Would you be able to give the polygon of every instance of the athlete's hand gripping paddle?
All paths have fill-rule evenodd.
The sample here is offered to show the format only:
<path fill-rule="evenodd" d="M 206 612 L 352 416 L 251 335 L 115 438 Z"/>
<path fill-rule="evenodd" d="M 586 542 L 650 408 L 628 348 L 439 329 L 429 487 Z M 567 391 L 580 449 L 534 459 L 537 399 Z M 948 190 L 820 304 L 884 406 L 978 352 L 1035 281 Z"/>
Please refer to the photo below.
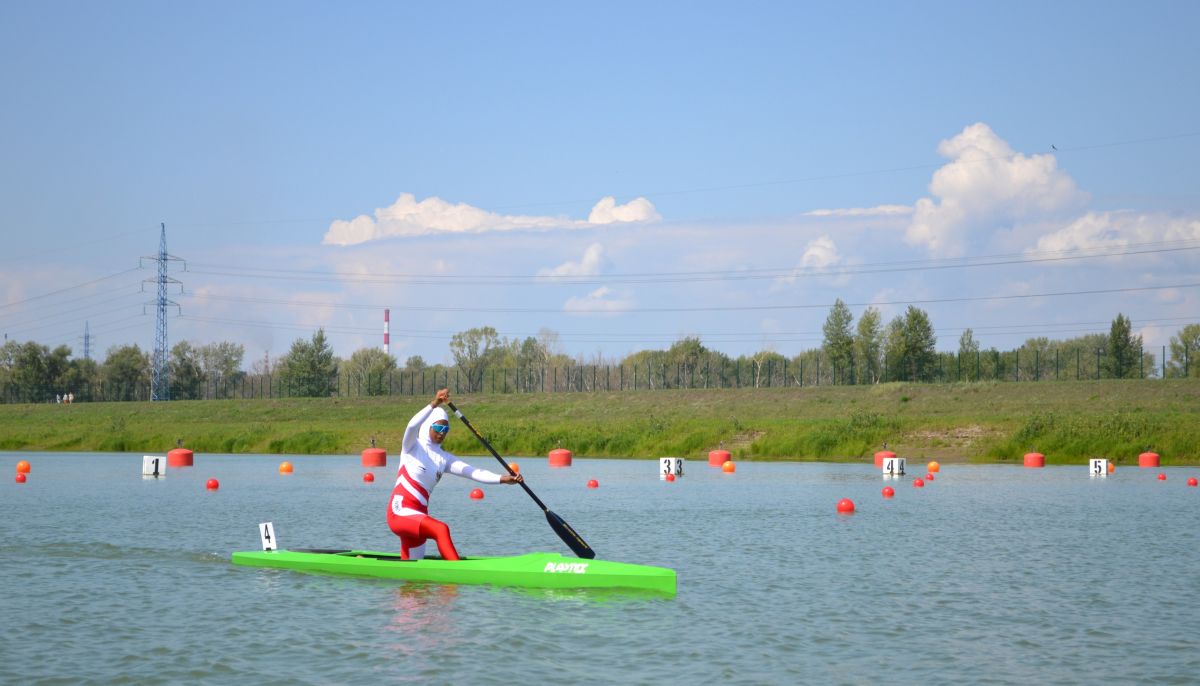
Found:
<path fill-rule="evenodd" d="M 585 541 L 559 516 L 550 510 L 546 506 L 532 491 L 525 483 L 521 481 L 520 485 L 543 511 L 550 526 L 565 544 L 580 558 L 591 559 L 595 558 L 595 553 Z M 506 462 L 471 424 L 452 402 L 447 402 L 448 406 L 481 443 L 504 467 L 510 475 L 517 475 Z"/>

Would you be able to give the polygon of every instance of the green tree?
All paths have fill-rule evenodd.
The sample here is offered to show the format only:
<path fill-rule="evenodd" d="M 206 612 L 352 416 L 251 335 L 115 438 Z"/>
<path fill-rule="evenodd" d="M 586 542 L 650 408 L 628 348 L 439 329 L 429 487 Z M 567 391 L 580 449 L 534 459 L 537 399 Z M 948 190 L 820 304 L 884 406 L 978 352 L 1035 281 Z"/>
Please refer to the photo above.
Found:
<path fill-rule="evenodd" d="M 171 387 L 171 398 L 181 400 L 198 399 L 203 397 L 204 383 L 204 377 L 196 349 L 186 340 L 175 344 L 170 351 L 169 364 Z"/>
<path fill-rule="evenodd" d="M 854 377 L 853 363 L 854 359 L 854 338 L 851 332 L 853 317 L 849 309 L 839 297 L 835 302 L 823 326 L 823 350 L 832 372 L 835 383 L 853 383 Z"/>
<path fill-rule="evenodd" d="M 894 380 L 917 381 L 932 381 L 937 373 L 936 337 L 927 314 L 923 310 L 910 305 L 903 316 L 898 316 L 889 323 L 887 335 L 887 361 L 889 378 Z"/>
<path fill-rule="evenodd" d="M 863 383 L 877 383 L 882 380 L 881 369 L 881 359 L 883 348 L 883 340 L 882 317 L 880 311 L 873 307 L 868 307 L 861 316 L 858 322 L 854 344 L 858 382 Z"/>
<path fill-rule="evenodd" d="M 502 345 L 495 328 L 484 326 L 470 329 L 454 334 L 450 343 L 450 349 L 456 364 L 466 377 L 467 385 L 467 392 L 477 392 L 482 390 L 485 370 L 494 361 Z"/>
<path fill-rule="evenodd" d="M 428 365 L 420 355 L 414 355 L 407 358 L 404 365 L 404 370 L 411 372 L 419 372 L 427 368 Z"/>
<path fill-rule="evenodd" d="M 294 341 L 288 353 L 277 363 L 282 387 L 290 394 L 303 397 L 329 397 L 336 389 L 337 364 L 322 327 L 315 332 L 310 341 L 299 338 Z"/>
<path fill-rule="evenodd" d="M 956 362 L 961 368 L 963 377 L 969 380 L 979 380 L 976 377 L 976 363 L 980 348 L 980 343 L 975 339 L 972 328 L 966 328 L 960 336 L 958 352 L 958 358 Z"/>
<path fill-rule="evenodd" d="M 374 396 L 390 394 L 391 373 L 397 369 L 396 359 L 378 348 L 370 347 L 355 351 L 341 366 L 342 375 L 353 390 L 350 392 Z"/>
<path fill-rule="evenodd" d="M 135 344 L 115 346 L 108 350 L 106 358 L 101 368 L 101 375 L 105 389 L 104 395 L 107 400 L 123 400 L 147 399 L 149 395 L 149 388 L 151 369 L 150 355 Z"/>
<path fill-rule="evenodd" d="M 1104 362 L 1105 370 L 1110 378 L 1138 378 L 1140 374 L 1139 362 L 1142 351 L 1142 337 L 1133 335 L 1130 319 L 1119 313 L 1111 324 L 1107 348 L 1107 355 Z"/>
<path fill-rule="evenodd" d="M 1188 324 L 1170 339 L 1170 360 L 1168 364 L 1166 374 L 1170 377 L 1177 377 L 1200 378 L 1200 324 Z"/>

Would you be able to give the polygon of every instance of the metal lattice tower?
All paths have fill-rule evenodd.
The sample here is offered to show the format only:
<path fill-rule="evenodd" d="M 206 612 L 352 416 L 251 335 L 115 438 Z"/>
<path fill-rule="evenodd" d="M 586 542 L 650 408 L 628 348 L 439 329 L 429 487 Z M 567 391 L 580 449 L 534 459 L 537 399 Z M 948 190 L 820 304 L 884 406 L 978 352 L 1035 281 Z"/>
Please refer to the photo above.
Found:
<path fill-rule="evenodd" d="M 85 330 L 83 338 L 83 354 L 85 360 L 90 360 L 91 343 L 91 339 L 89 326 L 89 322 L 85 320 Z"/>
<path fill-rule="evenodd" d="M 180 292 L 182 293 L 182 283 L 168 275 L 168 263 L 172 261 L 183 261 L 179 258 L 168 254 L 166 250 L 165 223 L 161 224 L 159 252 L 156 256 L 146 256 L 141 259 L 156 261 L 157 265 L 157 279 L 146 279 L 143 283 L 157 283 L 157 297 L 154 303 L 156 307 L 156 325 L 155 344 L 152 361 L 151 401 L 170 400 L 170 387 L 167 348 L 167 322 L 166 309 L 172 305 L 181 311 L 178 304 L 168 299 L 167 294 L 168 284 L 180 284 Z"/>

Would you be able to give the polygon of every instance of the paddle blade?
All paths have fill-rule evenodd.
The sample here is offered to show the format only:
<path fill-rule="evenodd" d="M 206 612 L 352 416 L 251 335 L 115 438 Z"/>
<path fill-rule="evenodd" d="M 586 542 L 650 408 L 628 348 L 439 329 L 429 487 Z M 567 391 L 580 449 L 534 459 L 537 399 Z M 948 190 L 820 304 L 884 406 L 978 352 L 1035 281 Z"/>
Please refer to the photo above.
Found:
<path fill-rule="evenodd" d="M 547 509 L 545 513 L 548 522 L 551 527 L 564 543 L 580 558 L 589 559 L 595 558 L 595 553 L 588 545 L 563 519 L 553 512 Z"/>

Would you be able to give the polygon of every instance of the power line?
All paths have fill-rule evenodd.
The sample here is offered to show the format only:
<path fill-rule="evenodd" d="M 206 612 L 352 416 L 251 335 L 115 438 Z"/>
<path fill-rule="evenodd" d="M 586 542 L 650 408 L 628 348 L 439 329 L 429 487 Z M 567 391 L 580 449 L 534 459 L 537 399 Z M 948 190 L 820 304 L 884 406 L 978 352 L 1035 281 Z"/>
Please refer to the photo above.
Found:
<path fill-rule="evenodd" d="M 141 267 L 135 267 L 78 284 L 24 299 L 0 304 L 0 309 L 11 307 L 67 292 L 136 271 Z"/>
<path fill-rule="evenodd" d="M 756 280 L 808 277 L 834 277 L 838 276 L 1043 263 L 1196 250 L 1200 249 L 1200 240 L 1191 239 L 1130 244 L 1118 249 L 1088 248 L 1070 250 L 1004 254 L 985 256 L 872 263 L 829 269 L 802 269 L 794 267 L 781 267 L 718 271 L 644 272 L 581 276 L 565 275 L 503 275 L 499 274 L 449 275 L 418 275 L 406 273 L 365 274 L 353 272 L 236 267 L 236 271 L 222 271 L 226 266 L 201 263 L 194 264 L 210 269 L 191 270 L 196 274 L 275 280 L 328 281 L 362 284 L 392 284 L 397 283 L 471 286 L 486 285 L 571 285 L 674 283 Z"/>
<path fill-rule="evenodd" d="M 621 314 L 699 312 L 752 311 L 823 309 L 833 307 L 832 303 L 816 304 L 754 305 L 679 307 L 633 307 L 618 309 L 585 308 L 568 310 L 562 308 L 484 307 L 461 307 L 442 305 L 387 305 L 394 310 L 432 312 L 526 313 L 583 314 Z M 878 306 L 1000 301 L 1088 295 L 1095 295 L 1197 288 L 1200 282 L 1169 285 L 1002 295 L 854 302 L 842 303 L 848 306 Z M 376 304 L 338 303 L 289 299 L 259 298 L 210 294 L 198 294 L 191 297 L 203 300 L 207 299 L 236 302 L 314 307 L 329 307 L 337 309 L 369 309 L 382 310 L 385 306 Z"/>

